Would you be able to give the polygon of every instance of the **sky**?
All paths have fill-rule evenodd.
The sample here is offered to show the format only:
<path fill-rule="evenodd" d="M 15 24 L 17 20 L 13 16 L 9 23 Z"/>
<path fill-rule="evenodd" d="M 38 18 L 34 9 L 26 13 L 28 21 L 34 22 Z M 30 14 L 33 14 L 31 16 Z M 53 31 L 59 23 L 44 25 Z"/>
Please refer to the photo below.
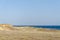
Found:
<path fill-rule="evenodd" d="M 60 0 L 0 0 L 0 24 L 6 24 L 19 25 L 60 25 Z"/>

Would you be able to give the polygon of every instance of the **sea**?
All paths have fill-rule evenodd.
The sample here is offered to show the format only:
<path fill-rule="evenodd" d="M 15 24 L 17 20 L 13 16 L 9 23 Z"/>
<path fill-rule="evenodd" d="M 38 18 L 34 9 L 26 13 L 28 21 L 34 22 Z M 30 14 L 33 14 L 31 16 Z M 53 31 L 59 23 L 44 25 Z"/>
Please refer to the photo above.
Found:
<path fill-rule="evenodd" d="M 28 26 L 36 28 L 43 28 L 54 29 L 60 30 L 60 25 L 21 25 L 17 26 L 19 25 L 15 25 L 13 26 L 20 27 L 27 27 L 25 26 L 29 27 Z"/>
<path fill-rule="evenodd" d="M 43 28 L 54 29 L 60 30 L 60 26 L 33 26 L 31 27 L 39 28 Z"/>

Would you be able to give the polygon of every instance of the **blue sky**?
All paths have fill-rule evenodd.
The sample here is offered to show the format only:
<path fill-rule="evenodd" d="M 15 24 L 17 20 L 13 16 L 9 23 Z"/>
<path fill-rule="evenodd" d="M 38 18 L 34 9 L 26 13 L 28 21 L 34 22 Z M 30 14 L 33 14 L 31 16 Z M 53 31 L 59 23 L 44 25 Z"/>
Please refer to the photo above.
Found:
<path fill-rule="evenodd" d="M 0 0 L 0 24 L 6 24 L 4 23 L 15 25 L 13 24 L 18 25 L 60 25 L 60 0 Z"/>

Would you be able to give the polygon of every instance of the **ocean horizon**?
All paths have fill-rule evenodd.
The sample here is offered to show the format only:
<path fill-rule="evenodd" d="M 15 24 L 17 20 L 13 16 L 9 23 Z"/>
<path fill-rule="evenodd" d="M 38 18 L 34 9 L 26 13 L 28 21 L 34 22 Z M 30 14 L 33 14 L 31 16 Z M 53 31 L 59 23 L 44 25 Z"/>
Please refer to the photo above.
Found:
<path fill-rule="evenodd" d="M 39 28 L 43 28 L 54 29 L 60 30 L 60 25 L 14 25 L 12 26 L 19 27 L 27 27 L 25 26 L 30 27 Z"/>

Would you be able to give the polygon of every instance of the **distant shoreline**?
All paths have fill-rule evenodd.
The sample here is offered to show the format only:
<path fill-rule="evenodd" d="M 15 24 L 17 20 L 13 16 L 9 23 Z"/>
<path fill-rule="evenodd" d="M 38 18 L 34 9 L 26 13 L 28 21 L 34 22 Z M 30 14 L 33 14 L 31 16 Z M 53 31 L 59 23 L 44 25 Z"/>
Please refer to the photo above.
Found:
<path fill-rule="evenodd" d="M 56 25 L 51 25 L 47 26 L 49 25 L 46 26 L 42 25 L 44 26 L 34 25 L 12 25 L 15 27 L 29 27 L 40 28 L 45 28 L 49 29 L 60 30 L 60 26 L 58 25 L 54 26 Z"/>

